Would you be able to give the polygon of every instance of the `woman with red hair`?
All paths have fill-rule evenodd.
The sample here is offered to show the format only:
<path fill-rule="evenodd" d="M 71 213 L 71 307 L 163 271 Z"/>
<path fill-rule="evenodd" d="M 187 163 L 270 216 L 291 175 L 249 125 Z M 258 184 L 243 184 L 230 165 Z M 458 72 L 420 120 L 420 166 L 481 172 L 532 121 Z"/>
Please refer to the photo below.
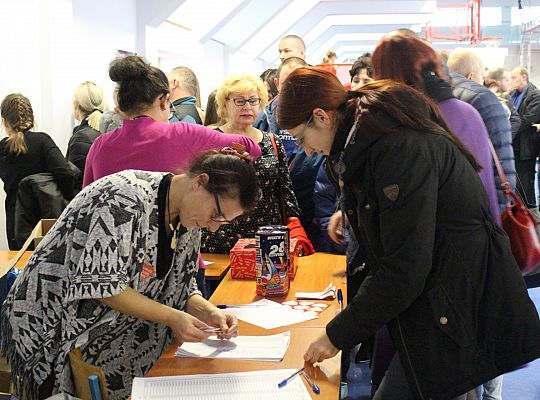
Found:
<path fill-rule="evenodd" d="M 496 222 L 500 223 L 500 212 L 493 171 L 493 162 L 489 144 L 490 139 L 482 118 L 476 109 L 469 104 L 454 97 L 452 93 L 452 88 L 446 79 L 441 60 L 433 49 L 425 42 L 413 35 L 393 32 L 384 37 L 378 44 L 372 56 L 373 75 L 375 79 L 389 79 L 407 84 L 424 93 L 436 103 L 443 118 L 451 130 L 476 158 L 483 168 L 479 173 L 490 202 L 490 210 Z"/>
<path fill-rule="evenodd" d="M 313 364 L 336 355 L 339 349 L 350 349 L 373 336 L 382 326 L 387 326 L 397 351 L 373 400 L 404 399 L 464 399 L 467 391 L 486 381 L 540 357 L 540 321 L 515 261 L 506 235 L 492 218 L 486 193 L 478 176 L 480 166 L 472 154 L 449 129 L 433 102 L 420 92 L 406 85 L 388 80 L 371 82 L 356 92 L 347 92 L 333 74 L 314 68 L 301 68 L 292 72 L 281 88 L 278 120 L 307 152 L 321 152 L 329 156 L 328 173 L 341 191 L 341 207 L 355 233 L 366 247 L 368 275 L 353 300 L 328 324 L 324 333 L 310 345 L 303 358 Z"/>

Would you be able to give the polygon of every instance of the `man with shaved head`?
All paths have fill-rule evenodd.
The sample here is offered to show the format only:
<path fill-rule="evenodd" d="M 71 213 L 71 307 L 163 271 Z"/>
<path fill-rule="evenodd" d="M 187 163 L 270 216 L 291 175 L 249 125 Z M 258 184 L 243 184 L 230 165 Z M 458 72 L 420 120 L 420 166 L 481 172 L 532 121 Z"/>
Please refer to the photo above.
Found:
<path fill-rule="evenodd" d="M 280 41 L 279 46 L 279 55 L 281 62 L 288 58 L 293 57 L 297 57 L 303 60 L 305 59 L 305 51 L 306 49 L 305 44 L 302 38 L 296 35 L 288 35 L 283 37 Z"/>

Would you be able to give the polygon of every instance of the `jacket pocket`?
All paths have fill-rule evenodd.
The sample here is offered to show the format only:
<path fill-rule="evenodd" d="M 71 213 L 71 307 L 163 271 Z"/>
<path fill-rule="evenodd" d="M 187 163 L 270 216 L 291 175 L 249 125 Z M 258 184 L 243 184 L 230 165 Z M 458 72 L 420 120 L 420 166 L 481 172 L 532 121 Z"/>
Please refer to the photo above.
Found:
<path fill-rule="evenodd" d="M 435 287 L 428 291 L 427 295 L 432 311 L 432 315 L 437 328 L 453 340 L 459 347 L 470 347 L 474 342 L 473 337 L 467 324 L 466 318 L 454 305 L 440 284 L 436 284 Z"/>

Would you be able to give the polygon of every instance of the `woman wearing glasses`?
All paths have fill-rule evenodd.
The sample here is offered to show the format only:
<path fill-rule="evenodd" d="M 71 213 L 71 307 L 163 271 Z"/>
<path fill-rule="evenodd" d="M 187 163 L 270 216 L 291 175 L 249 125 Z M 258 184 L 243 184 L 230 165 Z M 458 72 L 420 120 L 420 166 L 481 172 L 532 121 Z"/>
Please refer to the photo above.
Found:
<path fill-rule="evenodd" d="M 470 152 L 451 132 L 433 103 L 420 92 L 406 85 L 388 80 L 371 82 L 354 92 L 348 92 L 333 74 L 313 68 L 301 68 L 291 73 L 281 88 L 278 115 L 279 125 L 303 141 L 304 148 L 328 154 L 329 175 L 341 190 L 341 208 L 366 250 L 368 275 L 350 304 L 327 325 L 325 332 L 308 347 L 303 359 L 311 363 L 319 362 L 369 339 L 383 326 L 387 326 L 397 351 L 373 400 L 441 399 L 465 398 L 467 391 L 486 381 L 540 357 L 540 321 L 510 249 L 508 238 L 491 216 L 487 195 L 477 172 L 481 167 Z"/>
<path fill-rule="evenodd" d="M 237 334 L 237 319 L 221 311 L 202 297 L 194 281 L 202 227 L 214 231 L 221 225 L 250 210 L 258 200 L 259 189 L 254 169 L 247 161 L 231 154 L 227 154 L 212 150 L 198 156 L 187 171 L 179 175 L 131 170 L 110 175 L 87 187 L 76 196 L 37 248 L 11 290 L 3 307 L 0 350 L 7 354 L 22 395 L 31 399 L 42 398 L 61 392 L 76 395 L 71 376 L 68 353 L 78 346 L 85 361 L 104 370 L 109 398 L 128 398 L 133 377 L 143 376 L 175 337 L 183 341 L 201 341 L 213 334 L 224 340 Z"/>
<path fill-rule="evenodd" d="M 260 202 L 250 215 L 241 217 L 233 224 L 221 226 L 216 232 L 203 231 L 201 251 L 211 253 L 228 253 L 240 238 L 253 237 L 260 226 L 273 224 L 290 226 L 291 238 L 297 238 L 302 246 L 304 254 L 310 254 L 315 251 L 298 219 L 300 211 L 294 194 L 290 177 L 288 171 L 285 151 L 279 138 L 272 133 L 260 131 L 252 126 L 261 108 L 264 108 L 268 100 L 268 93 L 263 83 L 258 77 L 250 75 L 228 77 L 218 90 L 216 96 L 219 117 L 224 123 L 215 130 L 227 137 L 235 134 L 244 135 L 259 144 L 262 152 L 261 156 L 254 164 L 262 191 L 262 198 Z"/>
<path fill-rule="evenodd" d="M 129 56 L 112 62 L 109 71 L 109 75 L 113 81 L 118 83 L 118 107 L 127 117 L 120 128 L 99 136 L 94 142 L 88 154 L 84 176 L 83 187 L 104 176 L 127 169 L 136 169 L 150 171 L 164 171 L 173 172 L 188 165 L 191 160 L 202 151 L 222 148 L 235 143 L 241 143 L 255 159 L 261 154 L 256 142 L 244 136 L 238 135 L 226 136 L 200 125 L 177 122 L 169 124 L 170 111 L 169 96 L 169 84 L 166 75 L 158 68 L 151 66 L 138 56 Z"/>

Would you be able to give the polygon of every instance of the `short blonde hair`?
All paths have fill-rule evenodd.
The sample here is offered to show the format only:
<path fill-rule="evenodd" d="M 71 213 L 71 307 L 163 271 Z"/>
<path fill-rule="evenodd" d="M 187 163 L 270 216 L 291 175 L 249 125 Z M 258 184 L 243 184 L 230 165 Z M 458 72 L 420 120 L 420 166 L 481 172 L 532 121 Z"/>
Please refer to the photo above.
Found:
<path fill-rule="evenodd" d="M 252 75 L 247 74 L 243 75 L 231 76 L 225 79 L 218 89 L 216 94 L 217 112 L 221 120 L 228 121 L 228 116 L 225 103 L 229 99 L 231 95 L 244 93 L 245 92 L 256 90 L 260 101 L 259 107 L 262 109 L 268 104 L 268 93 L 262 81 L 259 77 Z"/>
<path fill-rule="evenodd" d="M 471 73 L 482 77 L 484 73 L 484 62 L 479 55 L 468 49 L 458 48 L 453 51 L 450 55 L 447 62 L 448 68 L 453 71 L 464 76 L 466 76 Z"/>
<path fill-rule="evenodd" d="M 88 121 L 89 126 L 99 131 L 99 127 L 103 111 L 105 111 L 107 106 L 104 97 L 103 90 L 93 82 L 87 81 L 80 84 L 76 89 L 74 95 L 74 99 L 75 105 Z"/>

